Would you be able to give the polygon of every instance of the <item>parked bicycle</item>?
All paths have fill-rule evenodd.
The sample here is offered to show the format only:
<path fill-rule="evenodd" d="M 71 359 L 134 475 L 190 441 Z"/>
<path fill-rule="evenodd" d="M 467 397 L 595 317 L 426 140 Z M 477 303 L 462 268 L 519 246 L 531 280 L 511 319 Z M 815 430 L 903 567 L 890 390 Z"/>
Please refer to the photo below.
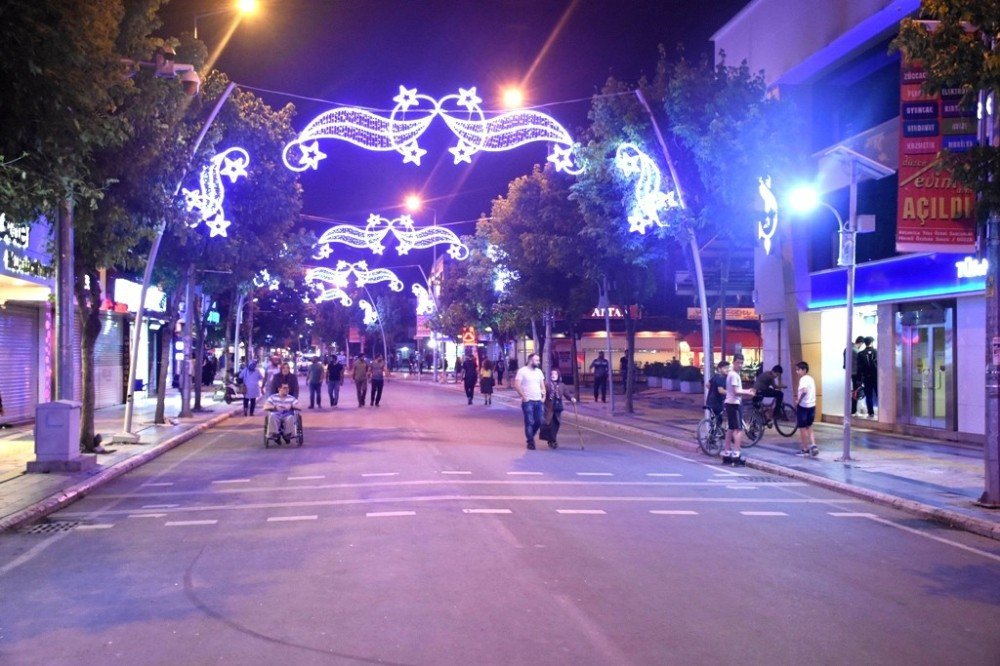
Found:
<path fill-rule="evenodd" d="M 783 402 L 780 410 L 774 411 L 775 398 L 765 398 L 753 404 L 748 415 L 744 420 L 744 431 L 747 437 L 744 447 L 751 447 L 756 444 L 762 439 L 765 430 L 772 427 L 780 434 L 785 437 L 791 437 L 796 433 L 798 428 L 795 410 L 789 403 Z"/>
<path fill-rule="evenodd" d="M 696 436 L 698 444 L 703 453 L 710 456 L 718 456 L 720 453 L 724 444 L 727 432 L 724 413 L 713 414 L 700 420 L 696 429 Z M 706 411 L 709 411 L 706 406 Z"/>

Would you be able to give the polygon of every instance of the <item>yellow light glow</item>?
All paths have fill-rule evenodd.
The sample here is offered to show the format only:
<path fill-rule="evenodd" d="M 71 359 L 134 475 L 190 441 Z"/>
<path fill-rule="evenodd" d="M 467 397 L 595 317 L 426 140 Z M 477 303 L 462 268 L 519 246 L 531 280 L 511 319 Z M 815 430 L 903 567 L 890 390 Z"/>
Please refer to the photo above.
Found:
<path fill-rule="evenodd" d="M 509 108 L 519 108 L 523 106 L 524 102 L 524 95 L 520 88 L 513 87 L 506 87 L 502 93 L 502 99 L 504 107 Z"/>
<path fill-rule="evenodd" d="M 417 212 L 421 210 L 423 203 L 421 197 L 415 194 L 410 194 L 405 197 L 405 206 L 409 212 Z"/>
<path fill-rule="evenodd" d="M 236 8 L 239 13 L 247 15 L 255 13 L 259 8 L 259 0 L 236 0 Z"/>

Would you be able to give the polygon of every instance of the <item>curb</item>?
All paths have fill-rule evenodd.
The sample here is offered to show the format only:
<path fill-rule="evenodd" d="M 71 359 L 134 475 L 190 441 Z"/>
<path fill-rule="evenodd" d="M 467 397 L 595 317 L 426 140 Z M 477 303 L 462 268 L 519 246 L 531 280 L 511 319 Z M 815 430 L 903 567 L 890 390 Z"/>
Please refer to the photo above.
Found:
<path fill-rule="evenodd" d="M 1000 523 L 985 520 L 928 504 L 849 484 L 780 465 L 751 458 L 747 460 L 747 467 L 802 481 L 879 505 L 897 509 L 924 519 L 1000 541 Z M 641 427 L 606 421 L 590 415 L 578 415 L 579 421 L 600 425 L 609 429 L 652 437 L 684 452 L 697 453 L 701 450 L 696 444 Z M 510 397 L 504 396 L 502 400 L 511 401 Z"/>
<path fill-rule="evenodd" d="M 0 519 L 0 533 L 14 530 L 28 523 L 34 522 L 84 497 L 93 490 L 186 442 L 210 428 L 235 415 L 240 410 L 232 410 L 218 415 L 168 439 L 141 453 L 115 464 L 100 472 L 33 505 Z"/>

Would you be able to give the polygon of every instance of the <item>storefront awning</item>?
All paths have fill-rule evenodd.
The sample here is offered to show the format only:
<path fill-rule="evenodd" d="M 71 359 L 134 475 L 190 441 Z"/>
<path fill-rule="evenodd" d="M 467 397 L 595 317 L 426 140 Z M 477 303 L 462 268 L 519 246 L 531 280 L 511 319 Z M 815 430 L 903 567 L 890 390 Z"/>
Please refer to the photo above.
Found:
<path fill-rule="evenodd" d="M 758 349 L 762 348 L 761 336 L 756 332 L 744 329 L 726 328 L 726 343 L 727 349 L 733 349 L 737 343 L 744 349 Z M 683 336 L 683 341 L 687 343 L 692 351 L 703 351 L 702 335 L 700 331 L 694 331 Z M 715 350 L 721 352 L 719 331 L 712 329 L 712 344 Z"/>

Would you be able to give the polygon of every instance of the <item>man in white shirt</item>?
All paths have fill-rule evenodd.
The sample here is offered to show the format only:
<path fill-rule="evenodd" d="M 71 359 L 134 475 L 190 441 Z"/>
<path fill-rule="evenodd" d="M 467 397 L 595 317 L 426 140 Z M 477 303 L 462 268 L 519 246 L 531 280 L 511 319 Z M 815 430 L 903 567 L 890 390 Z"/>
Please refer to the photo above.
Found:
<path fill-rule="evenodd" d="M 295 434 L 295 422 L 294 411 L 298 406 L 297 398 L 290 395 L 288 383 L 280 383 L 277 392 L 268 397 L 263 408 L 268 412 L 268 433 L 276 440 L 281 432 L 286 443 L 290 443 L 292 435 Z"/>
<path fill-rule="evenodd" d="M 731 369 L 726 378 L 726 396 L 724 402 L 728 425 L 727 435 L 722 454 L 722 463 L 737 466 L 746 465 L 741 453 L 741 446 L 743 431 L 743 425 L 741 413 L 742 396 L 754 396 L 753 390 L 744 390 L 740 373 L 744 360 L 743 354 L 734 354 Z"/>
<path fill-rule="evenodd" d="M 540 358 L 538 354 L 532 354 L 528 359 L 528 363 L 517 371 L 514 382 L 514 387 L 521 399 L 521 403 L 527 444 L 527 449 L 532 450 L 536 449 L 534 438 L 541 426 L 543 417 L 543 401 L 545 393 L 545 380 L 543 372 L 539 367 L 540 363 Z"/>
<path fill-rule="evenodd" d="M 810 368 L 805 361 L 797 363 L 795 372 L 798 377 L 798 387 L 796 397 L 796 409 L 797 423 L 802 443 L 802 447 L 797 456 L 818 456 L 819 450 L 815 443 L 813 427 L 816 403 L 816 387 L 814 379 L 808 373 Z"/>

